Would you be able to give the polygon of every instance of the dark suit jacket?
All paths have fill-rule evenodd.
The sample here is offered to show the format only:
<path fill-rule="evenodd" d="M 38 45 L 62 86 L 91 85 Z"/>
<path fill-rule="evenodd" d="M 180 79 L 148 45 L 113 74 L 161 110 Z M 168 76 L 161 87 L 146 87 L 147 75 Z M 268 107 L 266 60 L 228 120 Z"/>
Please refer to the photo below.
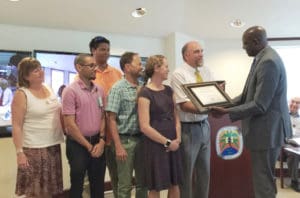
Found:
<path fill-rule="evenodd" d="M 250 72 L 243 93 L 239 99 L 241 99 L 238 106 L 233 107 L 229 109 L 229 115 L 232 121 L 238 120 L 242 119 L 242 132 L 244 139 L 245 146 L 251 150 L 257 150 L 280 147 L 284 142 L 287 137 L 291 137 L 292 133 L 286 94 L 287 90 L 286 74 L 284 66 L 282 61 L 278 54 L 271 47 L 267 47 L 262 50 L 259 53 L 256 57 L 255 66 L 253 72 Z"/>

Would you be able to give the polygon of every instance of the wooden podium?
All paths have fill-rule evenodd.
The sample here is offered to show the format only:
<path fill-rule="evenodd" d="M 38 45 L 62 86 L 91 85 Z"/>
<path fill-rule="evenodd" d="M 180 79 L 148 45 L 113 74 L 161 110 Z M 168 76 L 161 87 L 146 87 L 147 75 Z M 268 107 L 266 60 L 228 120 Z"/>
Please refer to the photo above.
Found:
<path fill-rule="evenodd" d="M 252 180 L 251 166 L 250 155 L 248 151 L 244 149 L 242 153 L 238 158 L 231 160 L 224 160 L 217 156 L 215 143 L 216 141 L 216 135 L 219 129 L 225 126 L 236 126 L 240 127 L 240 122 L 236 122 L 232 123 L 228 117 L 229 116 L 224 116 L 219 119 L 212 118 L 214 117 L 209 117 L 209 121 L 211 128 L 211 174 L 210 185 L 209 198 L 254 198 L 254 194 Z"/>

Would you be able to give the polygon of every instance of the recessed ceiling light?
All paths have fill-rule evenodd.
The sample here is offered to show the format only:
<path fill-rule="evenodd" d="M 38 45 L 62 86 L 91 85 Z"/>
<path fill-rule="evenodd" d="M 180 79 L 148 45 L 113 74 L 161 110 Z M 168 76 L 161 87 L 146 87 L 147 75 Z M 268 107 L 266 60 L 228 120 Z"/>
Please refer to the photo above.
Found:
<path fill-rule="evenodd" d="M 231 26 L 235 28 L 240 28 L 244 26 L 245 24 L 245 22 L 244 22 L 239 19 L 236 19 L 231 22 L 230 23 Z"/>
<path fill-rule="evenodd" d="M 141 17 L 145 15 L 147 11 L 145 8 L 138 8 L 134 10 L 131 14 L 132 16 L 136 18 Z"/>
<path fill-rule="evenodd" d="M 17 2 L 21 0 L 19 0 L 8 0 L 11 2 Z"/>

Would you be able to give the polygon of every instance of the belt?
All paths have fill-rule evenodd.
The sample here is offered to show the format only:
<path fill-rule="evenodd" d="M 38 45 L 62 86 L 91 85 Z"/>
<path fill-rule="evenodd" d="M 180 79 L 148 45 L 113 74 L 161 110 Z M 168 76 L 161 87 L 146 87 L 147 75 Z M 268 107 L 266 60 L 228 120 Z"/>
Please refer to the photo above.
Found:
<path fill-rule="evenodd" d="M 84 136 L 84 137 L 89 143 L 94 144 L 98 143 L 100 139 L 100 135 L 98 132 L 96 135 L 90 136 Z M 72 140 L 75 141 L 73 137 L 69 135 L 67 137 Z"/>
<path fill-rule="evenodd" d="M 205 123 L 207 119 L 202 119 L 204 120 L 198 121 L 184 122 L 180 122 L 183 124 L 201 124 L 199 125 L 205 124 Z"/>
<path fill-rule="evenodd" d="M 141 137 L 142 135 L 142 133 L 131 134 L 127 133 L 125 134 L 119 134 L 119 136 L 128 137 Z"/>
<path fill-rule="evenodd" d="M 92 144 L 98 143 L 100 139 L 100 135 L 98 132 L 96 135 L 90 136 L 84 136 L 86 140 L 87 140 Z"/>
<path fill-rule="evenodd" d="M 163 117 L 161 118 L 155 118 L 152 120 L 150 121 L 168 121 L 166 120 L 170 121 L 174 119 L 171 117 Z"/>

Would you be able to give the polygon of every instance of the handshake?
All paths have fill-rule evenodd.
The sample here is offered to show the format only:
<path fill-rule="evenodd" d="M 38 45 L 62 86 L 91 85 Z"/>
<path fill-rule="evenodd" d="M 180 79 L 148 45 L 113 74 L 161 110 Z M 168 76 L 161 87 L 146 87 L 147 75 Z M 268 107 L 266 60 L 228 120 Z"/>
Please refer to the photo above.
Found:
<path fill-rule="evenodd" d="M 217 118 L 220 118 L 221 117 L 229 112 L 228 109 L 227 109 L 223 107 L 212 106 L 208 108 L 209 111 L 209 115 L 210 113 L 213 117 Z"/>

